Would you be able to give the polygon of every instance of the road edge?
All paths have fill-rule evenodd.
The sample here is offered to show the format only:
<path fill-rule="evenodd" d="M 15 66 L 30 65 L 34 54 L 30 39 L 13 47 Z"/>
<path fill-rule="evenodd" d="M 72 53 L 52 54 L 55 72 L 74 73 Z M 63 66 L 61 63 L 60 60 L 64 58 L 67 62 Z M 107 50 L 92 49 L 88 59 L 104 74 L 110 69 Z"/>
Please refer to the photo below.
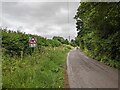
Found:
<path fill-rule="evenodd" d="M 69 82 L 67 69 L 68 65 L 68 57 L 70 52 L 68 52 L 67 57 L 65 63 L 65 65 L 64 70 L 65 68 L 64 73 L 64 88 L 70 88 Z"/>

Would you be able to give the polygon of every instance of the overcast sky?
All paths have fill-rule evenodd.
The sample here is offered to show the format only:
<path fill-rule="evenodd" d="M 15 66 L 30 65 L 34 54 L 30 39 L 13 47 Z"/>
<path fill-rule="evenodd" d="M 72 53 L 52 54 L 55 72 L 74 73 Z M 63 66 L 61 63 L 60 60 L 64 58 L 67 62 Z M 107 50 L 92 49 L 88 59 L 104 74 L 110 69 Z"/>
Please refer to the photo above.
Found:
<path fill-rule="evenodd" d="M 64 2 L 3 2 L 2 5 L 2 27 L 6 27 L 11 29 L 14 30 L 19 30 L 27 33 L 36 34 L 47 38 L 51 38 L 54 36 L 61 36 L 65 38 L 68 38 L 69 36 L 74 39 L 76 36 L 77 34 L 75 22 L 76 24 L 76 22 L 73 18 L 79 5 L 79 2 L 68 2 L 70 3 Z M 68 8 L 69 5 L 69 10 Z"/>

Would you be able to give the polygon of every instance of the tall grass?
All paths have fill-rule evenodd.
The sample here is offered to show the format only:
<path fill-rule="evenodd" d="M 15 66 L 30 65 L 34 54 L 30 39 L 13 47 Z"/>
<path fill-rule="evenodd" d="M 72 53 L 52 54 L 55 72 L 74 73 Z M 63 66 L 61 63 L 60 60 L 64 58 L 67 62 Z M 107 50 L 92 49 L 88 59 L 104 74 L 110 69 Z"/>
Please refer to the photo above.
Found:
<path fill-rule="evenodd" d="M 91 51 L 85 48 L 83 49 L 85 50 L 82 50 L 85 54 L 91 58 L 92 58 L 105 64 L 111 67 L 118 68 L 116 69 L 120 69 L 120 61 L 118 60 L 113 60 L 111 59 L 107 56 L 105 54 L 101 56 L 97 55 L 95 55 L 96 53 L 95 52 L 91 52 Z"/>
<path fill-rule="evenodd" d="M 24 57 L 22 61 L 20 58 L 12 58 L 5 56 L 3 58 L 3 67 L 2 65 L 3 73 L 3 88 L 63 88 L 64 82 L 64 64 L 66 57 L 67 53 L 70 49 L 70 47 L 60 46 L 62 47 L 57 47 L 53 48 L 49 47 L 41 48 L 40 50 L 36 49 L 33 54 L 25 57 Z"/>

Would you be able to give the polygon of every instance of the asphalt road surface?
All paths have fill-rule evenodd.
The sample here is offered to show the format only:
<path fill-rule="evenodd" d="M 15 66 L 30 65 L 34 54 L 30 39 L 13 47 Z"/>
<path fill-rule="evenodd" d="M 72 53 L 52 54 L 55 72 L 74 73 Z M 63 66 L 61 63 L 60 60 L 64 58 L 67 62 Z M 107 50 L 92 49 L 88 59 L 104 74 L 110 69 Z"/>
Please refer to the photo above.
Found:
<path fill-rule="evenodd" d="M 116 69 L 114 69 L 102 63 L 95 60 L 91 59 L 86 56 L 81 52 L 77 49 L 75 47 L 75 49 L 69 52 L 67 58 L 67 67 L 68 79 L 70 88 L 118 88 L 118 70 Z"/>

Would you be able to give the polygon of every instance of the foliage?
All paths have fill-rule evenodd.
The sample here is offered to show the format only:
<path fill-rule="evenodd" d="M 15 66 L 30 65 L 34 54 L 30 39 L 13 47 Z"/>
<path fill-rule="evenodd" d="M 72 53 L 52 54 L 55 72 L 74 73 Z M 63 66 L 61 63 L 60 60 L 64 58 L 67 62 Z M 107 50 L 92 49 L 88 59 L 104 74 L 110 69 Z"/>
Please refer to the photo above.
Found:
<path fill-rule="evenodd" d="M 9 57 L 3 56 L 3 64 L 2 68 L 3 74 L 3 88 L 63 88 L 64 86 L 64 64 L 67 53 L 70 49 L 68 49 L 68 46 L 67 46 L 63 45 L 65 46 L 55 47 L 42 47 L 39 52 L 38 48 L 33 51 L 35 52 L 31 54 L 33 55 L 28 55 L 21 60 L 20 59 L 20 58 Z"/>
<path fill-rule="evenodd" d="M 70 45 L 69 44 L 69 43 L 68 39 L 66 39 L 64 40 L 64 44 Z"/>
<path fill-rule="evenodd" d="M 2 43 L 3 53 L 6 55 L 10 55 L 11 57 L 16 56 L 18 56 L 19 57 L 21 53 L 22 50 L 24 53 L 24 55 L 32 54 L 33 50 L 34 49 L 29 47 L 29 42 L 28 44 L 29 40 L 29 37 L 36 37 L 37 39 L 37 48 L 39 49 L 43 46 L 48 46 L 57 47 L 61 45 L 61 43 L 55 40 L 52 40 L 46 39 L 40 36 L 36 35 L 27 34 L 17 31 L 18 32 L 14 31 L 13 31 L 5 29 L 1 29 L 2 31 Z"/>
<path fill-rule="evenodd" d="M 26 34 L 18 31 L 13 31 L 1 28 L 0 30 L 2 30 L 2 46 L 3 58 L 2 65 L 3 83 L 3 88 L 62 88 L 64 83 L 64 64 L 67 52 L 72 48 L 70 46 L 62 45 L 61 42 L 58 41 L 53 39 L 47 39 L 37 35 Z M 36 37 L 37 39 L 37 47 L 33 48 L 29 47 L 29 37 Z M 23 56 L 21 60 L 21 52 L 23 52 Z"/>
<path fill-rule="evenodd" d="M 76 45 L 77 47 L 75 40 L 71 39 L 71 44 L 70 42 L 71 46 L 75 47 Z"/>
<path fill-rule="evenodd" d="M 90 56 L 94 58 L 103 62 L 111 64 L 113 62 L 117 62 L 117 64 L 111 66 L 117 67 L 118 68 L 120 64 L 120 21 L 119 23 L 120 17 L 120 2 L 101 2 L 82 2 L 77 10 L 77 12 L 74 18 L 76 19 L 77 23 L 76 22 L 76 27 L 78 31 L 78 34 L 76 38 L 76 44 L 80 46 L 80 48 L 84 51 Z"/>
<path fill-rule="evenodd" d="M 67 44 L 68 46 L 69 42 L 66 38 L 64 41 L 64 38 L 59 36 L 54 36 L 53 39 L 54 40 L 61 42 L 63 44 Z"/>
<path fill-rule="evenodd" d="M 53 40 L 56 40 L 62 43 L 64 42 L 64 38 L 59 36 L 55 36 L 54 35 Z"/>

